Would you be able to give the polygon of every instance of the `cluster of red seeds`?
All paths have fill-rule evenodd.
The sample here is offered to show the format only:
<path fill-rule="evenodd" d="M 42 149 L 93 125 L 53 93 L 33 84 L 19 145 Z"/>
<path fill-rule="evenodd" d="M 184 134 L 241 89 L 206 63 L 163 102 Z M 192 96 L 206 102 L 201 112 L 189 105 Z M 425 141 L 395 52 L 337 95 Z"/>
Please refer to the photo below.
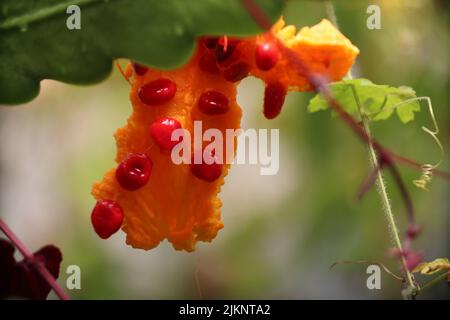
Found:
<path fill-rule="evenodd" d="M 199 68 L 204 71 L 215 74 L 221 73 L 226 80 L 232 82 L 238 82 L 249 75 L 251 67 L 246 61 L 241 60 L 238 48 L 240 40 L 236 39 L 231 39 L 225 36 L 218 38 L 204 38 L 199 43 L 207 48 L 199 60 Z M 127 156 L 116 168 L 116 179 L 122 188 L 129 191 L 135 191 L 146 185 L 150 178 L 153 164 L 151 159 L 145 154 L 135 153 Z M 123 221 L 123 211 L 116 202 L 109 200 L 100 200 L 96 205 L 92 213 L 91 220 L 97 234 L 104 239 L 108 238 L 120 229 Z M 138 91 L 138 96 L 142 103 L 149 107 L 164 105 L 174 98 L 177 92 L 177 85 L 171 80 L 164 78 L 160 78 L 144 84 Z M 169 154 L 178 141 L 172 141 L 171 137 L 174 130 L 181 128 L 181 123 L 172 118 L 164 117 L 153 122 L 149 128 L 149 134 L 163 153 Z M 199 99 L 198 104 L 199 110 L 206 115 L 219 115 L 227 113 L 229 109 L 229 100 L 223 93 L 213 90 L 203 92 Z M 281 83 L 271 83 L 266 86 L 264 100 L 264 115 L 269 119 L 273 119 L 280 113 L 287 90 Z M 198 164 L 193 162 L 190 166 L 191 172 L 194 176 L 207 182 L 215 181 L 222 175 L 223 165 L 218 162 L 214 154 L 210 154 L 208 159 L 202 157 L 202 162 Z M 255 50 L 255 63 L 260 70 L 267 71 L 273 68 L 281 57 L 276 43 L 266 41 L 258 44 Z M 148 71 L 147 67 L 134 63 L 132 67 L 136 76 L 144 76 Z"/>
<path fill-rule="evenodd" d="M 248 76 L 251 68 L 248 63 L 239 59 L 240 57 L 238 47 L 239 43 L 239 39 L 230 39 L 225 36 L 220 38 L 207 38 L 202 40 L 208 51 L 200 58 L 199 67 L 203 70 L 212 73 L 222 73 L 225 79 L 232 82 L 237 82 Z M 284 103 L 284 100 L 287 93 L 287 88 L 282 84 L 277 82 L 267 84 L 265 89 L 263 113 L 267 119 L 272 119 L 278 116 Z M 275 67 L 281 55 L 276 42 L 271 40 L 261 41 L 256 47 L 255 52 L 255 62 L 257 67 L 263 71 L 268 71 Z M 220 93 L 214 95 L 217 101 L 225 101 L 226 97 L 221 98 Z M 217 114 L 216 108 L 212 108 L 211 113 L 207 113 L 203 108 L 202 111 L 208 114 Z"/>

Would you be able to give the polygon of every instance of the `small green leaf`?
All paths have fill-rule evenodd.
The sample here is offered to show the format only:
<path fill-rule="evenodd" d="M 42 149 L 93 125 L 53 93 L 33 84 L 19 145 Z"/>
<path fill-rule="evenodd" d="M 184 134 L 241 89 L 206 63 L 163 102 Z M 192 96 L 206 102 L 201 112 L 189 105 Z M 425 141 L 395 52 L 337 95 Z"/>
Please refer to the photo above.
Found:
<path fill-rule="evenodd" d="M 332 83 L 330 85 L 330 89 L 333 96 L 347 112 L 355 116 L 359 115 L 358 107 L 355 96 L 355 92 L 361 104 L 362 112 L 372 120 L 387 120 L 395 111 L 401 122 L 406 123 L 414 119 L 414 113 L 420 111 L 420 105 L 416 99 L 416 93 L 412 88 L 404 86 L 397 87 L 393 87 L 386 85 L 379 85 L 372 83 L 369 79 L 360 78 L 358 79 L 350 79 Z M 325 99 L 318 93 L 316 96 L 311 99 L 307 108 L 309 112 L 316 112 L 322 110 L 328 109 L 329 107 Z"/>
<path fill-rule="evenodd" d="M 0 0 L 0 104 L 14 104 L 26 102 L 34 98 L 39 93 L 39 82 L 43 79 L 52 79 L 75 84 L 89 84 L 101 81 L 109 75 L 112 69 L 112 60 L 118 58 L 128 58 L 146 65 L 162 69 L 175 68 L 185 63 L 194 51 L 196 37 L 203 35 L 217 35 L 246 36 L 259 33 L 261 30 L 242 5 L 240 0 L 41 0 L 37 1 L 23 0 Z M 284 0 L 256 0 L 257 4 L 265 11 L 274 23 L 281 14 Z M 81 29 L 68 30 L 66 23 L 71 14 L 66 13 L 68 5 L 78 5 L 81 10 Z"/>
<path fill-rule="evenodd" d="M 308 112 L 312 113 L 328 109 L 328 105 L 324 98 L 320 94 L 316 94 L 309 102 L 308 106 L 307 107 Z"/>

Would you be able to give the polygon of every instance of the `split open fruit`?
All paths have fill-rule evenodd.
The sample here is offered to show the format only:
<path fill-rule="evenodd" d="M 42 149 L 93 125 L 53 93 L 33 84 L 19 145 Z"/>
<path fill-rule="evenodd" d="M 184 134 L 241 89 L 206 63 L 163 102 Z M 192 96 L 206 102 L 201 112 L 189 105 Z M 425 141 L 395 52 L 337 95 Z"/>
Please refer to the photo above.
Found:
<path fill-rule="evenodd" d="M 117 152 L 116 159 L 119 166 L 108 171 L 100 182 L 94 184 L 92 194 L 98 201 L 114 201 L 115 218 L 119 207 L 123 214 L 122 228 L 127 235 L 127 243 L 136 248 L 151 249 L 167 238 L 177 250 L 193 251 L 198 241 L 212 241 L 223 226 L 221 219 L 221 202 L 218 195 L 229 169 L 229 164 L 218 164 L 176 165 L 171 161 L 170 150 L 173 146 L 169 138 L 172 131 L 178 128 L 188 129 L 192 134 L 194 121 L 201 120 L 204 129 L 217 128 L 225 135 L 225 129 L 239 129 L 242 111 L 236 101 L 236 88 L 239 81 L 250 74 L 261 79 L 266 83 L 264 114 L 269 119 L 276 117 L 281 111 L 285 96 L 288 91 L 309 91 L 313 89 L 307 75 L 297 68 L 291 56 L 284 54 L 287 50 L 308 67 L 309 72 L 320 75 L 331 81 L 340 80 L 349 70 L 360 51 L 328 21 L 324 20 L 312 27 L 304 27 L 297 33 L 294 26 L 285 26 L 282 18 L 269 33 L 243 39 L 225 38 L 199 38 L 197 51 L 188 63 L 179 69 L 168 71 L 149 69 L 137 64 L 130 64 L 125 73 L 132 85 L 130 96 L 133 107 L 133 112 L 126 125 L 116 131 Z M 109 236 L 110 231 L 94 223 L 105 223 L 104 219 L 93 219 L 94 227 L 102 238 Z"/>

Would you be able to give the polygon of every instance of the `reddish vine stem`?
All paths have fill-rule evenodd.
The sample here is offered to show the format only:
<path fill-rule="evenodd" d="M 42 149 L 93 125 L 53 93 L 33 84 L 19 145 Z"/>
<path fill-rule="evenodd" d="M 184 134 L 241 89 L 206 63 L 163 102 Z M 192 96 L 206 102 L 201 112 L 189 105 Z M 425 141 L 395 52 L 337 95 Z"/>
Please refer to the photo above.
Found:
<path fill-rule="evenodd" d="M 262 10 L 261 9 L 257 3 L 252 0 L 241 0 L 241 2 L 244 7 L 256 23 L 262 28 L 269 31 L 272 25 L 271 21 L 267 17 L 266 13 Z"/>
<path fill-rule="evenodd" d="M 370 173 L 370 175 L 363 181 L 358 189 L 358 191 L 356 197 L 360 201 L 363 197 L 372 187 L 375 184 L 378 177 L 378 172 L 383 169 L 381 168 L 385 165 L 379 161 L 378 165 L 375 166 Z"/>
<path fill-rule="evenodd" d="M 8 238 L 20 252 L 24 257 L 26 261 L 31 263 L 36 269 L 42 277 L 50 286 L 61 300 L 70 300 L 70 298 L 56 281 L 45 265 L 41 260 L 36 258 L 33 254 L 24 244 L 14 233 L 0 217 L 0 229 Z"/>

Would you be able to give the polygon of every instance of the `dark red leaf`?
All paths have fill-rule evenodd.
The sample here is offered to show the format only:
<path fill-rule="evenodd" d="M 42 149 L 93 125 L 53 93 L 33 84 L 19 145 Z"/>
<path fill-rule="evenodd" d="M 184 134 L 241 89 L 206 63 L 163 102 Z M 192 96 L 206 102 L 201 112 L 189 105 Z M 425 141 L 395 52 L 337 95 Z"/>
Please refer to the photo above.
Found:
<path fill-rule="evenodd" d="M 11 277 L 12 270 L 13 270 L 16 263 L 14 256 L 15 247 L 8 241 L 4 239 L 0 239 L 0 299 L 6 297 L 9 292 L 9 285 Z"/>
<path fill-rule="evenodd" d="M 49 293 L 51 288 L 45 280 L 37 270 L 33 262 L 25 259 L 19 262 L 14 259 L 14 248 L 11 243 L 5 240 L 0 240 L 0 299 L 9 298 L 45 299 Z M 62 255 L 59 249 L 52 245 L 47 245 L 34 253 L 34 258 L 43 263 L 56 280 L 59 275 L 60 264 L 62 260 Z"/>

